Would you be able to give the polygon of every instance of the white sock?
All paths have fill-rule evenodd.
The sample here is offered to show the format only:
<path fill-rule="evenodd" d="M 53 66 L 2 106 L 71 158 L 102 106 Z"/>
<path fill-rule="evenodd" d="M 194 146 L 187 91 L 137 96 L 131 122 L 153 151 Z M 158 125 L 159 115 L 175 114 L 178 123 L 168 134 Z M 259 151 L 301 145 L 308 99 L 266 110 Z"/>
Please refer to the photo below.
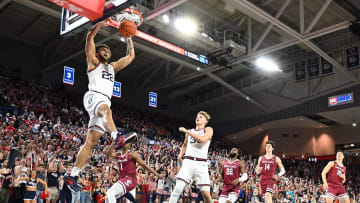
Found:
<path fill-rule="evenodd" d="M 170 198 L 168 202 L 171 203 L 176 203 L 178 200 L 182 192 L 183 192 L 186 185 L 186 183 L 184 181 L 176 179 L 176 184 L 174 189 L 171 194 Z"/>
<path fill-rule="evenodd" d="M 118 132 L 119 131 L 114 130 L 116 131 L 111 132 L 111 136 L 113 140 L 115 140 L 117 136 Z"/>
<path fill-rule="evenodd" d="M 78 176 L 81 170 L 82 169 L 76 168 L 78 167 L 73 167 L 72 169 L 71 176 L 74 177 Z"/>
<path fill-rule="evenodd" d="M 116 202 L 116 198 L 119 197 L 123 196 L 124 195 L 126 191 L 123 190 L 123 188 L 119 182 L 116 182 L 110 189 L 106 191 L 107 193 L 107 195 L 105 203 L 112 203 Z"/>

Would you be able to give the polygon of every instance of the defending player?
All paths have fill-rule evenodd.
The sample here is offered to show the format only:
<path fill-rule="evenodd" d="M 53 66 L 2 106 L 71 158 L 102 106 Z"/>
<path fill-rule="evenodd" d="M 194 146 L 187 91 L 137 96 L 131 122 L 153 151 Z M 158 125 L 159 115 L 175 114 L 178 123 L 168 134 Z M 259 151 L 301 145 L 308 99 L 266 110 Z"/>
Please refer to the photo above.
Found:
<path fill-rule="evenodd" d="M 185 140 L 180 153 L 178 156 L 178 160 L 181 168 L 177 175 L 176 185 L 173 191 L 169 200 L 169 203 L 176 203 L 184 189 L 185 185 L 190 183 L 191 178 L 196 182 L 199 189 L 206 203 L 211 203 L 212 199 L 210 195 L 210 177 L 209 177 L 207 160 L 208 150 L 213 134 L 213 129 L 210 127 L 205 127 L 210 119 L 210 115 L 204 111 L 200 111 L 197 115 L 196 120 L 196 129 L 188 130 L 182 127 L 179 128 L 179 131 L 185 133 Z M 182 158 L 185 152 L 184 161 Z"/>
<path fill-rule="evenodd" d="M 266 150 L 266 154 L 260 157 L 259 158 L 256 170 L 256 174 L 260 175 L 261 195 L 265 196 L 265 203 L 272 203 L 272 195 L 275 191 L 275 186 L 280 177 L 285 174 L 285 170 L 282 163 L 280 158 L 272 154 L 273 150 L 274 150 L 275 144 L 273 141 L 270 140 L 266 142 L 265 148 Z M 278 174 L 274 174 L 276 173 L 277 166 L 278 167 L 280 168 L 280 172 Z"/>
<path fill-rule="evenodd" d="M 229 159 L 224 161 L 222 164 L 221 172 L 218 181 L 224 180 L 224 186 L 220 195 L 219 203 L 234 203 L 238 199 L 238 195 L 241 189 L 241 188 L 240 182 L 244 182 L 248 179 L 248 175 L 245 168 L 244 164 L 238 159 L 239 155 L 239 152 L 237 148 L 232 148 L 232 149 L 229 155 Z"/>
<path fill-rule="evenodd" d="M 350 201 L 349 196 L 345 189 L 343 185 L 346 181 L 346 177 L 345 175 L 346 171 L 346 167 L 343 164 L 344 154 L 340 151 L 338 151 L 336 155 L 336 161 L 330 161 L 322 171 L 323 189 L 327 192 L 325 193 L 326 197 L 326 203 L 333 203 L 333 202 L 336 198 L 340 200 L 340 202 L 345 203 L 350 203 Z"/>
<path fill-rule="evenodd" d="M 136 136 L 136 133 L 132 133 L 125 137 L 120 135 L 117 131 L 112 116 L 112 112 L 110 108 L 115 76 L 117 72 L 123 69 L 133 61 L 135 57 L 134 47 L 131 39 L 127 39 L 128 46 L 127 55 L 119 60 L 109 63 L 109 60 L 111 56 L 111 50 L 107 45 L 103 44 L 95 46 L 94 38 L 102 26 L 107 26 L 106 21 L 99 22 L 88 34 L 85 48 L 88 66 L 87 71 L 89 82 L 88 86 L 89 91 L 85 93 L 83 103 L 89 115 L 90 119 L 88 126 L 87 138 L 85 143 L 81 148 L 77 156 L 75 166 L 72 170 L 71 175 L 67 175 L 64 177 L 65 183 L 71 191 L 76 192 L 80 189 L 76 183 L 80 171 L 87 160 L 89 155 L 101 136 L 106 132 L 110 134 L 114 141 L 114 146 L 116 150 L 120 144 L 125 143 Z"/>
<path fill-rule="evenodd" d="M 150 172 L 154 174 L 161 179 L 163 179 L 165 175 L 161 175 L 151 168 L 141 159 L 139 155 L 135 152 L 130 151 L 131 143 L 123 144 L 123 146 L 118 152 L 114 152 L 114 145 L 111 146 L 106 155 L 113 158 L 117 158 L 119 168 L 120 180 L 114 184 L 107 192 L 106 203 L 115 203 L 117 199 L 121 197 L 126 194 L 127 195 L 131 194 L 133 199 L 135 199 L 135 189 L 137 184 L 136 167 L 136 162 Z"/>

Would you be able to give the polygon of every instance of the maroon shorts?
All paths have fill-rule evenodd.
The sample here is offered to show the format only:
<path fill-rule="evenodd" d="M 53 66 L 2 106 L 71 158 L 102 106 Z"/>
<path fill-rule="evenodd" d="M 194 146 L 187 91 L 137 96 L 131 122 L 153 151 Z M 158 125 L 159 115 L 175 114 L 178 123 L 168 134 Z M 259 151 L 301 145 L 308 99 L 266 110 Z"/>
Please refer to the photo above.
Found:
<path fill-rule="evenodd" d="M 225 197 L 229 197 L 227 196 L 231 193 L 236 193 L 234 194 L 238 195 L 241 189 L 241 186 L 239 185 L 224 185 L 223 189 L 222 187 L 222 191 L 220 195 L 220 196 Z"/>
<path fill-rule="evenodd" d="M 137 179 L 133 177 L 123 177 L 125 178 L 120 178 L 120 180 L 118 181 L 121 186 L 123 187 L 124 193 L 125 194 L 129 192 L 135 188 L 137 184 Z"/>
<path fill-rule="evenodd" d="M 339 185 L 328 183 L 328 188 L 325 194 L 330 197 L 334 199 L 338 198 L 339 199 L 343 198 L 348 197 L 348 194 L 345 189 L 343 185 Z"/>
<path fill-rule="evenodd" d="M 271 193 L 272 194 L 276 193 L 275 192 L 276 181 L 272 180 L 260 180 L 261 190 L 261 194 L 263 195 L 267 192 Z"/>

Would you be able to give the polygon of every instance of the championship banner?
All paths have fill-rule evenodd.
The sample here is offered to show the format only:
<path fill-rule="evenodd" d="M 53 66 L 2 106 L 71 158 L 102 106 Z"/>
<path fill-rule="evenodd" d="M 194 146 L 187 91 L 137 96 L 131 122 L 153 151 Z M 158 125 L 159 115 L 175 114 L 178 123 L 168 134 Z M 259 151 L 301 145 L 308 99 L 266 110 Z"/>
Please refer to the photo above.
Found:
<path fill-rule="evenodd" d="M 74 74 L 75 70 L 72 68 L 65 66 L 64 67 L 63 82 L 63 83 L 71 85 L 74 85 Z"/>
<path fill-rule="evenodd" d="M 319 61 L 319 57 L 315 57 L 315 58 L 308 59 L 308 70 L 309 78 L 315 77 L 319 76 L 320 71 L 319 70 L 320 66 Z"/>
<path fill-rule="evenodd" d="M 305 79 L 306 77 L 306 62 L 304 61 L 302 61 L 295 64 L 295 75 L 296 81 L 300 81 Z"/>
<path fill-rule="evenodd" d="M 121 84 L 122 86 L 121 82 L 118 82 L 114 81 L 113 94 L 112 96 L 119 98 L 121 97 Z"/>
<path fill-rule="evenodd" d="M 333 65 L 323 58 L 321 58 L 321 63 L 322 75 L 324 75 L 329 74 L 333 72 Z M 330 54 L 328 55 L 331 57 L 334 55 Z"/>
<path fill-rule="evenodd" d="M 349 69 L 358 68 L 360 64 L 359 57 L 358 47 L 354 47 L 346 49 L 346 59 L 347 69 Z"/>
<path fill-rule="evenodd" d="M 157 105 L 157 93 L 153 92 L 149 92 L 149 106 L 151 107 L 155 107 L 156 109 Z"/>

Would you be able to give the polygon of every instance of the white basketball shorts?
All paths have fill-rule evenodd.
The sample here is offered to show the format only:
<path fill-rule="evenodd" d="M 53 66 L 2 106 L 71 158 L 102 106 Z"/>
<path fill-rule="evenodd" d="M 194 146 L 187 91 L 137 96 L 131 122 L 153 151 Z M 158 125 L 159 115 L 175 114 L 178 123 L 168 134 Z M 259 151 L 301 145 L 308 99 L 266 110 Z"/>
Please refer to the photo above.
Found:
<path fill-rule="evenodd" d="M 91 91 L 89 91 L 85 93 L 83 101 L 84 106 L 89 115 L 90 118 L 88 126 L 88 129 L 93 130 L 95 130 L 101 133 L 105 133 L 106 129 L 104 128 L 102 118 L 98 116 L 97 112 L 99 107 L 103 104 L 109 105 L 109 109 L 111 105 L 111 102 L 108 97 L 100 93 L 95 92 Z"/>
<path fill-rule="evenodd" d="M 208 171 L 208 166 L 207 162 L 190 160 L 191 159 L 184 159 L 180 170 L 176 177 L 176 178 L 185 182 L 189 184 L 192 178 L 195 182 L 196 180 L 196 185 L 199 186 L 200 190 L 202 189 L 200 188 L 209 188 L 210 190 L 210 179 Z M 202 186 L 209 186 L 207 187 L 200 187 Z"/>

